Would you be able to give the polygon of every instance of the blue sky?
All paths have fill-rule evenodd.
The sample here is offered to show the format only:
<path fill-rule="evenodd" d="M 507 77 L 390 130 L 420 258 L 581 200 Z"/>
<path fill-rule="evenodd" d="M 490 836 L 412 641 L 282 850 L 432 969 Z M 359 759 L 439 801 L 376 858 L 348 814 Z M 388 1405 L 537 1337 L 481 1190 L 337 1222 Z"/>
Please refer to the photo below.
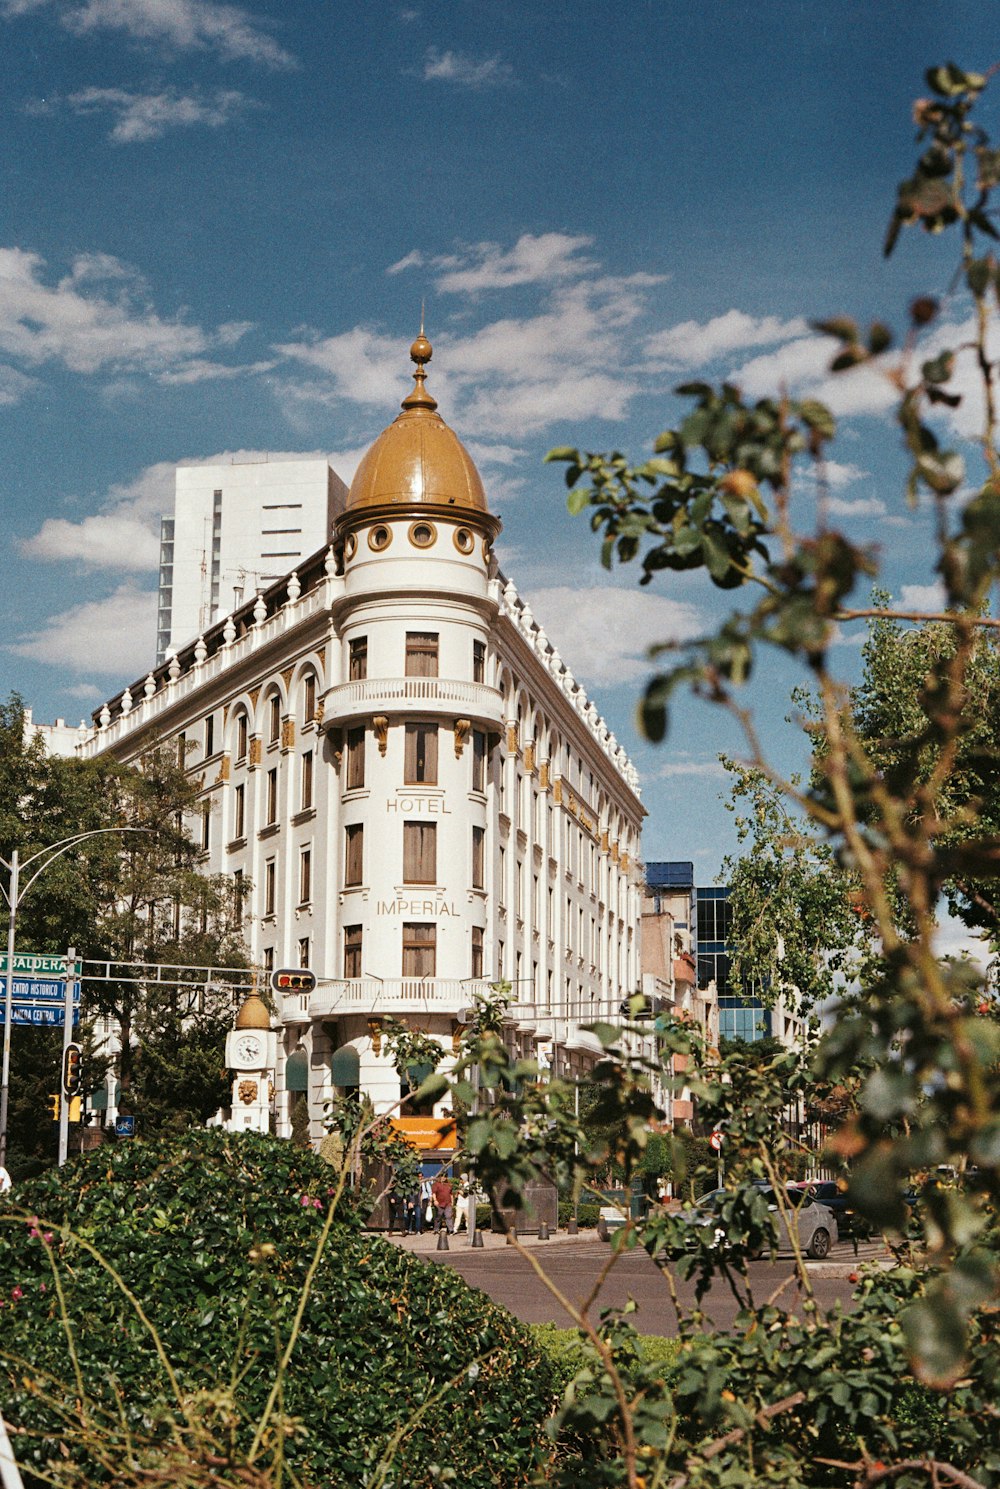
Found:
<path fill-rule="evenodd" d="M 668 743 L 655 751 L 638 740 L 633 721 L 648 642 L 700 632 L 729 606 L 696 576 L 667 576 L 640 593 L 633 570 L 602 574 L 585 520 L 567 516 L 560 472 L 541 461 L 555 443 L 643 452 L 679 409 L 671 388 L 696 373 L 732 377 L 756 397 L 787 386 L 830 398 L 842 422 L 832 470 L 834 502 L 849 532 L 882 544 L 888 584 L 900 599 L 930 600 L 926 516 L 907 510 L 886 382 L 871 372 L 828 383 L 828 346 L 807 331 L 808 318 L 839 312 L 903 323 L 909 296 L 944 287 L 951 265 L 940 246 L 910 234 L 887 265 L 880 246 L 894 191 L 915 156 L 910 110 L 927 66 L 950 58 L 977 69 L 995 61 L 996 11 L 990 4 L 917 0 L 595 3 L 591 0 L 455 0 L 442 5 L 324 0 L 0 0 L 2 175 L 0 182 L 0 415 L 6 602 L 0 627 L 0 689 L 17 688 L 41 720 L 79 717 L 148 668 L 154 651 L 156 534 L 176 463 L 250 451 L 325 453 L 346 479 L 407 388 L 407 351 L 426 298 L 433 392 L 475 455 L 504 528 L 500 559 L 640 767 L 648 810 L 646 857 L 694 858 L 699 879 L 711 881 L 731 840 L 716 753 L 739 742 L 707 708 L 680 705 Z M 784 761 L 798 748 L 781 730 L 792 671 L 772 662 L 753 690 L 768 739 Z M 960 327 L 968 311 L 959 298 L 946 306 L 946 327 Z M 845 645 L 844 668 L 857 667 L 858 645 Z M 797 498 L 808 521 L 809 482 Z"/>

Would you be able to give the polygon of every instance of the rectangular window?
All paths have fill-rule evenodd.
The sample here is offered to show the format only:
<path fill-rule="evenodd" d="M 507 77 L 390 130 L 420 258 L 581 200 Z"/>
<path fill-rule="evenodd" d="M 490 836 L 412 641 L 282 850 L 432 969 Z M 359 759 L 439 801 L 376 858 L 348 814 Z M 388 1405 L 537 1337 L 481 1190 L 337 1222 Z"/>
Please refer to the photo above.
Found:
<path fill-rule="evenodd" d="M 275 963 L 274 960 L 275 952 L 273 947 L 268 947 L 262 951 L 263 970 L 268 973 L 273 972 Z"/>
<path fill-rule="evenodd" d="M 273 825 L 277 819 L 277 768 L 275 767 L 267 771 L 266 784 L 266 810 L 265 819 L 266 825 Z"/>
<path fill-rule="evenodd" d="M 313 753 L 311 750 L 303 753 L 301 758 L 300 781 L 300 809 L 305 810 L 311 808 L 313 804 Z"/>
<path fill-rule="evenodd" d="M 404 923 L 402 929 L 402 974 L 404 978 L 433 978 L 436 974 L 436 925 L 432 923 Z"/>
<path fill-rule="evenodd" d="M 303 711 L 303 722 L 308 723 L 314 720 L 316 712 L 317 690 L 315 673 L 308 673 L 304 680 Z"/>
<path fill-rule="evenodd" d="M 485 833 L 485 829 L 473 826 L 472 831 L 472 887 L 480 889 L 484 888 Z"/>
<path fill-rule="evenodd" d="M 437 677 L 438 673 L 438 633 L 406 633 L 405 676 Z"/>
<path fill-rule="evenodd" d="M 473 731 L 472 772 L 472 790 L 484 793 L 486 780 L 486 735 L 481 731 Z"/>
<path fill-rule="evenodd" d="M 247 713 L 241 712 L 238 717 L 237 724 L 237 733 L 236 752 L 237 760 L 245 760 L 248 750 L 248 739 L 249 733 Z"/>
<path fill-rule="evenodd" d="M 275 693 L 268 698 L 268 743 L 275 743 L 279 740 L 280 730 L 281 704 L 279 695 Z"/>
<path fill-rule="evenodd" d="M 210 848 L 211 840 L 211 802 L 207 800 L 201 803 L 201 847 L 204 852 Z"/>
<path fill-rule="evenodd" d="M 403 826 L 403 883 L 436 884 L 436 824 L 420 822 L 405 822 Z"/>
<path fill-rule="evenodd" d="M 500 846 L 498 852 L 496 896 L 499 907 L 503 909 L 506 903 L 506 852 L 504 847 Z"/>
<path fill-rule="evenodd" d="M 484 952 L 484 930 L 480 927 L 472 927 L 471 954 L 471 978 L 478 980 L 483 978 Z"/>
<path fill-rule="evenodd" d="M 245 785 L 241 783 L 234 788 L 234 812 L 233 835 L 236 840 L 245 837 Z"/>
<path fill-rule="evenodd" d="M 182 732 L 177 737 L 176 745 L 177 751 L 177 763 L 179 767 L 184 768 L 186 763 L 187 747 L 186 733 Z"/>
<path fill-rule="evenodd" d="M 301 968 L 308 968 L 310 957 L 310 940 L 307 936 L 298 939 L 298 966 Z"/>
<path fill-rule="evenodd" d="M 299 872 L 299 904 L 304 905 L 310 903 L 312 898 L 312 888 L 311 875 L 312 863 L 311 848 L 303 848 L 300 853 Z"/>
<path fill-rule="evenodd" d="M 504 945 L 503 941 L 497 941 L 497 980 L 503 980 L 504 974 Z"/>
<path fill-rule="evenodd" d="M 367 679 L 367 636 L 351 639 L 349 646 L 349 680 L 354 681 Z"/>
<path fill-rule="evenodd" d="M 274 859 L 270 859 L 265 862 L 264 873 L 264 915 L 273 915 L 275 911 L 276 887 L 276 865 Z"/>
<path fill-rule="evenodd" d="M 245 892 L 245 875 L 243 869 L 235 869 L 233 876 L 233 916 L 236 927 L 241 927 L 243 923 Z"/>
<path fill-rule="evenodd" d="M 438 779 L 438 726 L 429 724 L 407 724 L 405 728 L 404 757 L 404 784 L 436 784 Z"/>
<path fill-rule="evenodd" d="M 363 824 L 355 824 L 346 827 L 345 833 L 346 841 L 344 884 L 348 886 L 359 885 L 363 883 Z"/>
<path fill-rule="evenodd" d="M 348 730 L 347 735 L 347 790 L 363 788 L 365 783 L 365 730 L 364 726 Z"/>
<path fill-rule="evenodd" d="M 215 724 L 215 719 L 214 715 L 210 715 L 205 719 L 204 732 L 204 754 L 206 758 L 210 757 L 214 754 Z"/>
<path fill-rule="evenodd" d="M 363 929 L 361 925 L 352 925 L 344 927 L 344 978 L 350 980 L 360 979 L 362 975 L 362 945 Z"/>
<path fill-rule="evenodd" d="M 485 683 L 485 671 L 486 649 L 485 643 L 481 641 L 473 641 L 473 682 L 480 683 Z"/>

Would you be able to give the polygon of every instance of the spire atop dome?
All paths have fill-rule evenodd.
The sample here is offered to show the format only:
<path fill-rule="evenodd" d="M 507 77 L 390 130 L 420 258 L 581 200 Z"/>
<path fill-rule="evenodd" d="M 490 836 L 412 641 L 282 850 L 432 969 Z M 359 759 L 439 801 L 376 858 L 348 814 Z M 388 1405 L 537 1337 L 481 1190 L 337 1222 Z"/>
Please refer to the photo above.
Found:
<path fill-rule="evenodd" d="M 410 350 L 411 359 L 417 364 L 416 370 L 413 374 L 415 385 L 413 390 L 402 402 L 401 406 L 404 410 L 425 409 L 432 411 L 437 410 L 437 402 L 424 386 L 426 378 L 425 365 L 432 359 L 432 346 L 424 332 L 424 314 L 422 305 L 420 330 L 418 336 L 412 344 Z"/>

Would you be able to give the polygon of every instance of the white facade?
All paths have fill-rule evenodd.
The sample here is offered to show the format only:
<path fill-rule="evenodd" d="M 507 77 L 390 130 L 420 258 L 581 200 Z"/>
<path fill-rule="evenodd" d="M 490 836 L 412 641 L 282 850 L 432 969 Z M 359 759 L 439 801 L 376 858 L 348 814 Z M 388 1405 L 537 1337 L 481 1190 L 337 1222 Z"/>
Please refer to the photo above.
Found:
<path fill-rule="evenodd" d="M 272 461 L 263 458 L 224 465 L 194 465 L 177 467 L 174 515 L 162 518 L 158 604 L 157 658 L 162 661 L 169 650 L 192 640 L 258 590 L 269 586 L 329 540 L 332 524 L 342 509 L 347 489 L 325 459 Z"/>
<path fill-rule="evenodd" d="M 489 544 L 500 524 L 467 493 L 454 498 L 433 485 L 479 477 L 421 386 L 363 462 L 330 546 L 103 707 L 84 751 L 132 759 L 153 739 L 185 738 L 189 768 L 202 782 L 204 867 L 253 881 L 249 940 L 262 967 L 310 966 L 319 979 L 315 992 L 284 997 L 276 1074 L 277 1130 L 288 1134 L 294 1087 L 305 1064 L 314 1136 L 320 1135 L 324 1102 L 357 1083 L 384 1110 L 400 1100 L 400 1081 L 384 1047 L 381 1020 L 389 1014 L 418 1025 L 450 1051 L 475 990 L 502 979 L 511 981 L 510 1040 L 517 1050 L 566 1072 L 586 1069 L 600 1049 L 580 1025 L 614 1016 L 640 983 L 638 949 L 641 877 L 637 863 L 642 816 L 635 770 L 510 583 L 497 572 Z M 383 495 L 381 483 L 420 446 L 418 481 L 408 467 L 401 496 Z"/>

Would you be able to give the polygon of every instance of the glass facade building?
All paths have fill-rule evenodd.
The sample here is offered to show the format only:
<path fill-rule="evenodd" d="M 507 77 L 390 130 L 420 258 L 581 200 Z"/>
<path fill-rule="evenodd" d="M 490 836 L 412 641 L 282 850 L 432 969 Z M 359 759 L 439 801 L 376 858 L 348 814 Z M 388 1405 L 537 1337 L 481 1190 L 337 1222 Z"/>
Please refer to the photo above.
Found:
<path fill-rule="evenodd" d="M 772 1035 L 771 1014 L 757 997 L 746 995 L 733 984 L 731 977 L 731 912 L 728 887 L 696 888 L 696 947 L 698 986 L 702 990 L 714 980 L 718 994 L 720 1039 L 737 1039 L 750 1042 Z"/>

